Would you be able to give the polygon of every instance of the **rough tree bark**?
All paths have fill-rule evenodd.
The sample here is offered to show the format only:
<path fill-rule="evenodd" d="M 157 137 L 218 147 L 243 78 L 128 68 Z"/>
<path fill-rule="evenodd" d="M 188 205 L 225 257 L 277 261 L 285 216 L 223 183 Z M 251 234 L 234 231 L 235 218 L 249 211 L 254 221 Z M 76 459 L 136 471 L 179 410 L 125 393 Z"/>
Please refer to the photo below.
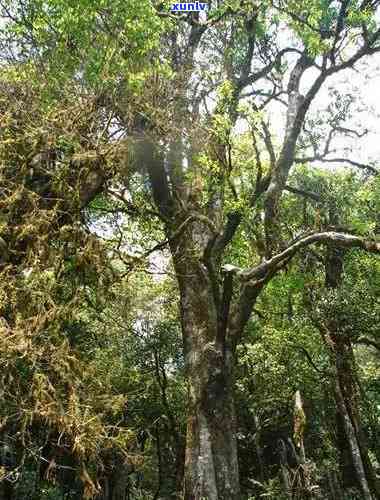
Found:
<path fill-rule="evenodd" d="M 380 493 L 379 486 L 368 453 L 368 447 L 361 422 L 359 407 L 359 392 L 356 386 L 354 370 L 355 360 L 351 340 L 342 330 L 335 318 L 329 318 L 326 327 L 321 329 L 323 339 L 328 349 L 334 376 L 334 394 L 337 411 L 337 418 L 341 424 L 344 432 L 347 448 L 350 452 L 351 460 L 358 484 L 365 499 L 379 498 Z M 326 287 L 335 289 L 341 286 L 344 254 L 340 249 L 329 248 L 326 257 Z"/>
<path fill-rule="evenodd" d="M 226 324 L 221 324 L 213 289 L 206 267 L 202 262 L 193 260 L 189 254 L 191 250 L 183 239 L 180 247 L 183 251 L 176 250 L 173 254 L 180 286 L 181 302 L 181 317 L 184 342 L 184 350 L 188 382 L 189 398 L 184 487 L 184 499 L 189 500 L 200 500 L 204 498 L 211 500 L 237 500 L 240 496 L 236 440 L 235 433 L 235 414 L 233 393 L 234 377 L 234 346 L 228 343 L 221 329 L 226 328 Z M 197 239 L 203 238 L 204 228 L 198 225 L 198 230 L 202 232 Z"/>

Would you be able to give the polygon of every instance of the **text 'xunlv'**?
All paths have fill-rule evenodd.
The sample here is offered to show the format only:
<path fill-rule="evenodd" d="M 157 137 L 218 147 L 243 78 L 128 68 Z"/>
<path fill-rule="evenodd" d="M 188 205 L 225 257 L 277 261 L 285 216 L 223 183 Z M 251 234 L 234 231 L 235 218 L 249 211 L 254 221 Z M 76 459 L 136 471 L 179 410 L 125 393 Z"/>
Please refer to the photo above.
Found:
<path fill-rule="evenodd" d="M 173 3 L 171 7 L 171 11 L 173 12 L 186 11 L 204 11 L 208 9 L 208 3 L 194 2 L 192 3 Z"/>

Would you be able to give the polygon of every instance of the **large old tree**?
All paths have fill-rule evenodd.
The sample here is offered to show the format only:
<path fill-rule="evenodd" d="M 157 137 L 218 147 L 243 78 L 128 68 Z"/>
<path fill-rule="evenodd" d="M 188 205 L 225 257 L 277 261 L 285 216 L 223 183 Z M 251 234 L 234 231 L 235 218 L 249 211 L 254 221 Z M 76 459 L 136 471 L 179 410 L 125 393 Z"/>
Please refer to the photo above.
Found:
<path fill-rule="evenodd" d="M 126 149 L 125 160 L 127 168 L 103 169 L 101 155 L 84 189 L 83 206 L 101 191 L 114 203 L 112 210 L 132 214 L 152 214 L 166 236 L 157 248 L 169 247 L 179 289 L 183 342 L 188 384 L 188 417 L 184 485 L 184 499 L 240 499 L 233 388 L 236 351 L 260 293 L 274 276 L 287 266 L 297 253 L 314 244 L 339 249 L 357 248 L 369 252 L 380 253 L 376 235 L 359 234 L 330 220 L 311 228 L 307 223 L 289 229 L 284 216 L 283 201 L 286 192 L 312 200 L 317 196 L 302 185 L 289 185 L 289 175 L 293 166 L 315 161 L 340 162 L 362 170 L 364 180 L 377 174 L 376 165 L 364 163 L 352 155 L 336 155 L 334 142 L 337 136 L 361 136 L 345 119 L 349 119 L 348 104 L 333 93 L 325 122 L 317 122 L 323 133 L 317 134 L 314 103 L 327 82 L 334 83 L 335 75 L 365 67 L 380 49 L 380 29 L 376 21 L 378 1 L 318 1 L 210 2 L 207 19 L 196 13 L 171 15 L 163 4 L 107 2 L 100 2 L 33 2 L 2 2 L 8 29 L 7 63 L 32 71 L 32 63 L 46 76 L 46 99 L 60 99 L 59 87 L 70 79 L 78 92 L 91 94 L 104 122 L 101 138 Z M 236 237 L 252 247 L 250 263 L 236 261 L 231 248 Z M 365 499 L 375 498 L 377 489 L 362 467 L 360 481 Z M 250 143 L 245 151 L 235 139 L 236 127 L 245 127 Z M 76 20 L 83 9 L 83 22 Z"/>

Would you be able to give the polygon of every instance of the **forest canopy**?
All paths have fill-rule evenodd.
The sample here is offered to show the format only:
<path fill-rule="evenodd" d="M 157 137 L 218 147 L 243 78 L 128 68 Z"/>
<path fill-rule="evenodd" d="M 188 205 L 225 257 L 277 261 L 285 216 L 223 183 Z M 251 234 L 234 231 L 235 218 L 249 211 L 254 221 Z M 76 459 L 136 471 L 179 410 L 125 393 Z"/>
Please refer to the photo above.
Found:
<path fill-rule="evenodd" d="M 377 80 L 380 47 L 379 2 L 375 0 L 261 0 L 208 0 L 206 11 L 171 12 L 172 2 L 145 0 L 0 0 L 0 417 L 0 499 L 196 500 L 311 499 L 380 499 L 380 188 L 377 115 L 366 100 L 369 84 Z"/>

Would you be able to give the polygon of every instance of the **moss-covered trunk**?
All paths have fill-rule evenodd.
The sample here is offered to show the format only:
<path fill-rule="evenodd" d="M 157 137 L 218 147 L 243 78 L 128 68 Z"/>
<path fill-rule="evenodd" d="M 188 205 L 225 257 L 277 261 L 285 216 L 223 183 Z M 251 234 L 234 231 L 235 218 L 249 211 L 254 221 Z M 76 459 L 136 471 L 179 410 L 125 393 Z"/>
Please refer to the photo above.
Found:
<path fill-rule="evenodd" d="M 240 498 L 239 479 L 235 425 L 234 397 L 233 393 L 234 379 L 234 348 L 229 345 L 225 335 L 220 335 L 220 320 L 210 277 L 202 263 L 195 261 L 185 263 L 177 256 L 177 272 L 180 271 L 179 279 L 181 300 L 181 316 L 189 396 L 184 483 L 184 500 L 236 500 Z"/>
<path fill-rule="evenodd" d="M 235 426 L 235 417 L 232 384 L 232 367 L 229 360 L 223 357 L 223 353 L 213 345 L 206 345 L 188 355 L 194 358 L 202 359 L 206 366 L 199 369 L 194 365 L 189 373 L 189 384 L 190 400 L 187 431 L 187 438 L 185 472 L 185 500 L 196 500 L 206 498 L 210 500 L 233 500 L 239 498 L 239 480 L 236 441 Z"/>

